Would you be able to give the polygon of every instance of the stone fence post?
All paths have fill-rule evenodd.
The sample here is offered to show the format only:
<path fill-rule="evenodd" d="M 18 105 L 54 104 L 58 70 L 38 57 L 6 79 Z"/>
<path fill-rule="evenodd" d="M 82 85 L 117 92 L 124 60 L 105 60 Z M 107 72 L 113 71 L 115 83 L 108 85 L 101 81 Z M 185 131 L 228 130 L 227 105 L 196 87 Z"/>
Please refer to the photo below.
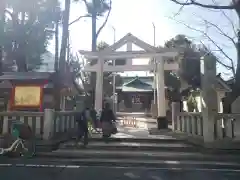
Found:
<path fill-rule="evenodd" d="M 44 140 L 48 140 L 52 138 L 54 133 L 53 130 L 54 132 L 54 122 L 55 114 L 55 110 L 51 109 L 45 109 L 44 112 L 44 121 L 43 134 L 43 138 Z"/>
<path fill-rule="evenodd" d="M 217 115 L 218 111 L 218 106 L 217 93 L 215 89 L 216 79 L 216 62 L 214 58 L 213 58 L 209 55 L 204 55 L 206 56 L 202 58 L 201 63 L 201 86 L 202 90 L 201 91 L 201 95 L 202 99 L 201 100 L 202 105 L 203 125 L 203 132 L 204 142 L 205 144 L 212 143 L 214 140 L 214 132 L 215 116 Z"/>
<path fill-rule="evenodd" d="M 172 102 L 172 131 L 176 131 L 177 129 L 177 116 L 179 115 L 180 111 L 180 103 L 178 102 Z"/>

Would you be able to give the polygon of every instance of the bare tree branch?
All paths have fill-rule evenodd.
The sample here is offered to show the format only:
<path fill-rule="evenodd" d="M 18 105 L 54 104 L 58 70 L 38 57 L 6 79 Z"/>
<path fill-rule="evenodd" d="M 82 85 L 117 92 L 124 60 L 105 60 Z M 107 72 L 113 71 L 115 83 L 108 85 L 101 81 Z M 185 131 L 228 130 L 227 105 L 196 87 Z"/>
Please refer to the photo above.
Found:
<path fill-rule="evenodd" d="M 218 50 L 220 53 L 224 55 L 224 57 L 226 57 L 230 62 L 231 66 L 228 65 L 224 63 L 219 61 L 219 64 L 223 65 L 224 67 L 232 70 L 234 78 L 235 76 L 235 70 L 234 63 L 233 59 L 229 56 L 228 55 L 213 39 L 204 31 L 199 29 L 193 28 L 195 27 L 190 26 L 187 24 L 181 21 L 179 21 L 170 17 L 168 17 L 172 20 L 173 20 L 178 23 L 183 25 L 189 29 L 193 30 L 200 33 L 206 37 Z"/>
<path fill-rule="evenodd" d="M 69 26 L 73 24 L 83 18 L 88 17 L 92 17 L 89 15 L 82 15 L 84 16 L 80 16 L 76 19 L 70 23 L 69 22 Z"/>
<path fill-rule="evenodd" d="M 218 49 L 220 53 L 222 53 L 230 62 L 231 66 L 229 66 L 225 64 L 218 59 L 217 58 L 217 62 L 226 68 L 228 68 L 232 71 L 234 78 L 236 73 L 236 72 L 233 59 L 228 56 L 226 56 L 226 54 L 223 50 L 223 48 L 218 48 L 220 47 L 216 42 L 215 40 L 214 42 L 210 40 Z M 211 22 L 207 20 L 200 17 L 204 22 L 206 24 L 211 26 L 209 27 L 214 27 L 220 34 L 221 35 L 225 37 L 230 40 L 231 44 L 232 42 L 234 46 L 237 50 L 237 42 L 235 42 L 234 38 L 230 36 L 221 29 L 218 25 Z M 206 36 L 207 32 L 204 32 L 203 35 L 209 39 L 209 36 Z M 216 3 L 215 0 L 211 0 L 215 3 Z M 225 13 L 222 9 L 221 11 Z M 224 17 L 229 17 L 225 14 L 226 16 Z M 234 28 L 233 30 L 235 30 Z"/>
<path fill-rule="evenodd" d="M 100 33 L 105 26 L 109 18 L 112 8 L 112 0 L 110 0 L 109 5 L 109 10 L 105 19 L 105 20 L 101 26 L 98 30 L 96 34 L 96 39 L 97 39 Z"/>
<path fill-rule="evenodd" d="M 231 71 L 234 77 L 235 77 L 236 72 L 235 71 L 235 67 L 233 61 L 234 60 L 230 60 L 230 64 L 232 65 L 228 65 L 224 63 L 220 60 L 221 58 L 216 56 L 214 53 L 214 56 L 218 57 L 216 59 L 217 63 L 218 63 L 227 69 Z M 201 41 L 200 42 L 205 48 L 205 44 Z M 210 50 L 208 47 L 207 50 L 208 48 L 210 52 L 214 52 L 214 50 Z M 220 53 L 222 53 L 221 50 Z"/>
<path fill-rule="evenodd" d="M 179 8 L 178 12 L 173 15 L 174 18 L 179 15 L 180 15 L 180 14 L 183 10 L 184 9 L 184 5 L 183 5 Z"/>
<path fill-rule="evenodd" d="M 236 38 L 237 36 L 237 32 L 235 28 L 235 26 L 233 20 L 229 18 L 229 17 L 223 9 L 220 9 L 220 11 L 223 15 L 229 22 L 232 28 L 235 35 Z M 214 0 L 211 1 L 216 5 L 217 5 L 217 2 Z"/>
<path fill-rule="evenodd" d="M 220 5 L 204 4 L 200 3 L 195 0 L 189 0 L 185 2 L 183 2 L 176 0 L 169 0 L 177 4 L 185 6 L 195 5 L 200 7 L 212 9 L 220 9 L 231 10 L 236 8 L 236 4 L 232 3 L 234 4 L 226 5 Z"/>
<path fill-rule="evenodd" d="M 233 19 L 230 19 L 228 15 L 222 10 L 220 10 L 224 16 L 229 22 L 233 30 L 235 37 L 239 36 L 237 34 L 237 30 L 236 32 L 235 26 L 232 20 Z"/>
<path fill-rule="evenodd" d="M 198 17 L 201 18 L 203 22 L 204 22 L 207 27 L 209 27 L 209 24 L 211 28 L 212 27 L 216 29 L 219 33 L 221 35 L 225 37 L 230 40 L 231 44 L 232 42 L 233 44 L 236 48 L 237 44 L 234 39 L 234 38 L 230 36 L 219 27 L 218 25 L 211 22 L 207 20 L 202 18 L 203 17 Z"/>

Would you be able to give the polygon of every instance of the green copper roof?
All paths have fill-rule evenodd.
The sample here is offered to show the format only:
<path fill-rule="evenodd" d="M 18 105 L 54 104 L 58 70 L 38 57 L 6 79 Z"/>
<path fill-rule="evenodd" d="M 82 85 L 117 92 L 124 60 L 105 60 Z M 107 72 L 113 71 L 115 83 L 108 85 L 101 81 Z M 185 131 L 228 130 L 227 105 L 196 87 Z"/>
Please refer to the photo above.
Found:
<path fill-rule="evenodd" d="M 122 88 L 122 91 L 125 92 L 151 92 L 154 90 L 151 88 L 142 88 L 130 87 L 126 87 L 126 86 Z"/>
<path fill-rule="evenodd" d="M 121 89 L 124 92 L 152 92 L 153 90 L 153 77 L 123 77 L 123 85 L 118 87 L 117 88 L 117 89 Z"/>
<path fill-rule="evenodd" d="M 152 86 L 153 88 L 153 76 L 147 76 L 141 77 L 136 76 L 132 77 L 122 77 L 123 81 L 123 86 L 131 82 L 134 82 L 136 80 L 140 80 L 142 82 Z"/>

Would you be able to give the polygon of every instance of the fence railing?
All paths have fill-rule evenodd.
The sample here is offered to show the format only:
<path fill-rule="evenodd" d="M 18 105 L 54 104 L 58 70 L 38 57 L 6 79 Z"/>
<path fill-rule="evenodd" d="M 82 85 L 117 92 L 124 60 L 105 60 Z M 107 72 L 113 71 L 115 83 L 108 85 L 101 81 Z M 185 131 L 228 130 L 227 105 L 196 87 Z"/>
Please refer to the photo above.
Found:
<path fill-rule="evenodd" d="M 218 113 L 215 118 L 213 131 L 215 140 L 232 139 L 236 139 L 236 138 L 240 139 L 240 114 L 228 114 Z M 203 136 L 203 118 L 201 113 L 189 112 L 179 112 L 177 116 L 176 125 L 175 129 L 181 132 L 188 133 L 186 134 L 198 136 Z"/>
<path fill-rule="evenodd" d="M 28 124 L 31 128 L 36 138 L 41 139 L 52 139 L 57 138 L 61 135 L 61 138 L 66 135 L 66 137 L 73 133 L 75 129 L 76 125 L 75 120 L 75 114 L 77 114 L 73 111 L 66 111 L 62 112 L 62 111 L 58 112 L 50 109 L 47 109 L 43 112 L 24 112 L 20 111 L 12 112 L 0 112 L 0 135 L 6 134 L 11 132 L 12 123 L 17 122 L 15 121 L 20 121 L 23 123 Z"/>
<path fill-rule="evenodd" d="M 223 139 L 228 138 L 233 139 L 240 135 L 240 114 L 228 114 L 218 113 L 215 119 L 214 128 L 214 133 L 215 139 Z"/>
<path fill-rule="evenodd" d="M 54 126 L 53 133 L 54 131 L 54 136 L 64 133 L 73 132 L 76 126 L 75 116 L 76 112 L 74 111 L 62 111 L 60 112 L 55 112 L 54 124 L 53 128 Z"/>
<path fill-rule="evenodd" d="M 203 119 L 201 113 L 187 112 L 180 112 L 177 116 L 176 130 L 187 133 L 192 135 L 203 136 Z"/>
<path fill-rule="evenodd" d="M 24 112 L 19 111 L 15 112 L 0 112 L 0 134 L 10 133 L 11 131 L 12 123 L 14 123 L 16 121 L 20 121 L 23 123 L 28 124 L 31 128 L 36 137 L 41 138 L 42 138 L 43 134 L 44 120 L 44 113 L 42 112 Z"/>

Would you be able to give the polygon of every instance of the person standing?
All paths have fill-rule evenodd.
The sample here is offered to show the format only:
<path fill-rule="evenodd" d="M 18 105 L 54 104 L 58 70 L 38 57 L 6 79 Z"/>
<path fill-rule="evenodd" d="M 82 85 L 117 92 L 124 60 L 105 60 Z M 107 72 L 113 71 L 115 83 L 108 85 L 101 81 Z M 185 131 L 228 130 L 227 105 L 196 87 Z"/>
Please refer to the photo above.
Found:
<path fill-rule="evenodd" d="M 110 137 L 113 131 L 114 130 L 112 129 L 117 127 L 114 127 L 113 122 L 117 121 L 116 120 L 115 116 L 111 108 L 110 109 L 110 104 L 108 103 L 106 103 L 104 108 L 101 114 L 100 121 L 102 125 L 102 127 L 103 139 L 107 142 L 109 137 Z"/>
<path fill-rule="evenodd" d="M 88 121 L 91 114 L 90 112 L 90 108 L 89 108 L 86 106 L 84 110 L 81 112 L 77 113 L 76 117 L 77 125 L 78 123 L 77 129 L 78 127 L 77 132 L 78 130 L 77 135 L 77 142 L 81 141 L 83 137 L 83 144 L 86 146 L 88 143 Z"/>

